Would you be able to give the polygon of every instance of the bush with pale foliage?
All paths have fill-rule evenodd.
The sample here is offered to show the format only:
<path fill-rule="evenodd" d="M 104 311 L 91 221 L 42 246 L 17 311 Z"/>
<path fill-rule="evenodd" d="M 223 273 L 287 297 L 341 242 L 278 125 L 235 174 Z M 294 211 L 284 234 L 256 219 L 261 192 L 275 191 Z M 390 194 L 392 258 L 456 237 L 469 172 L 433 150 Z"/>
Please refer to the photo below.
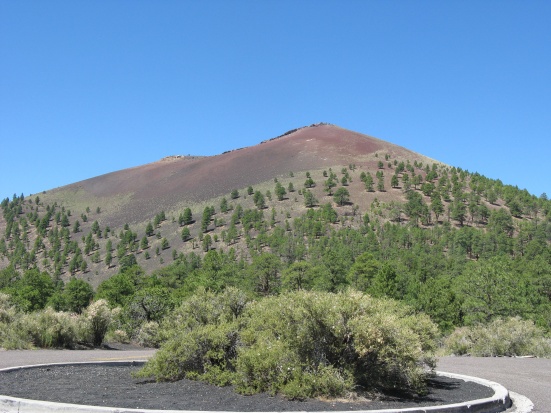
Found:
<path fill-rule="evenodd" d="M 130 343 L 130 339 L 126 331 L 121 329 L 117 329 L 112 331 L 108 331 L 105 337 L 105 341 L 109 342 L 113 342 L 126 344 Z"/>
<path fill-rule="evenodd" d="M 43 310 L 27 313 L 18 311 L 12 303 L 9 295 L 0 293 L 0 348 L 11 349 L 26 349 L 35 347 L 48 348 L 73 348 L 79 344 L 86 345 L 101 345 L 109 328 L 110 324 L 118 309 L 111 310 L 105 300 L 99 300 L 91 304 L 81 315 L 66 312 L 56 311 L 49 307 Z"/>
<path fill-rule="evenodd" d="M 32 347 L 28 339 L 22 331 L 20 327 L 20 323 L 21 315 L 11 301 L 11 298 L 8 294 L 0 293 L 0 348 L 11 349 L 24 349 Z"/>
<path fill-rule="evenodd" d="M 156 354 L 140 371 L 139 376 L 171 381 L 186 378 L 197 379 L 220 385 L 234 385 L 236 390 L 245 394 L 262 392 L 279 393 L 294 399 L 322 396 L 339 397 L 348 395 L 360 389 L 401 391 L 409 393 L 423 393 L 434 364 L 435 341 L 437 329 L 427 316 L 415 313 L 410 307 L 389 299 L 377 299 L 352 290 L 336 294 L 331 293 L 298 291 L 249 302 L 241 291 L 229 289 L 219 295 L 201 291 L 178 309 L 164 326 L 166 340 Z"/>
<path fill-rule="evenodd" d="M 73 348 L 79 340 L 79 315 L 63 312 L 58 312 L 49 307 L 43 310 L 27 314 L 21 317 L 20 326 L 21 330 L 32 344 L 37 347 L 46 348 Z"/>
<path fill-rule="evenodd" d="M 87 342 L 91 343 L 95 346 L 101 345 L 114 315 L 113 310 L 110 309 L 107 300 L 101 299 L 94 302 L 84 310 L 81 320 L 82 320 L 84 333 Z"/>
<path fill-rule="evenodd" d="M 149 321 L 144 323 L 141 325 L 137 335 L 137 343 L 141 346 L 145 347 L 158 348 L 160 344 L 159 331 L 160 326 L 158 322 L 153 321 Z"/>
<path fill-rule="evenodd" d="M 501 356 L 524 356 L 551 357 L 551 340 L 545 337 L 543 330 L 534 325 L 533 321 L 522 320 L 519 316 L 507 319 L 496 319 L 490 323 L 458 328 L 444 340 L 444 350 L 445 354 L 480 356 L 484 357 Z"/>

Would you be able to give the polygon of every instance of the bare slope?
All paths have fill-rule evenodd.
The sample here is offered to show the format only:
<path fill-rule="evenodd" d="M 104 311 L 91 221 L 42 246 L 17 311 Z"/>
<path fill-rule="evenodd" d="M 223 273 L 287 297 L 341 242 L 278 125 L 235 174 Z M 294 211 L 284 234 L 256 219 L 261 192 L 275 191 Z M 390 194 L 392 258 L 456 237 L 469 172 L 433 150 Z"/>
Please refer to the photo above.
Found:
<path fill-rule="evenodd" d="M 132 224 L 149 219 L 161 210 L 167 211 L 181 208 L 184 204 L 202 202 L 228 193 L 233 189 L 258 184 L 289 173 L 352 164 L 361 165 L 369 169 L 375 169 L 377 160 L 373 154 L 389 154 L 392 158 L 416 160 L 425 162 L 429 159 L 406 149 L 381 140 L 332 125 L 320 124 L 295 130 L 257 145 L 209 157 L 169 157 L 156 162 L 99 176 L 47 192 L 46 200 L 51 203 L 55 201 L 68 207 L 77 209 L 102 207 L 102 222 L 116 227 L 128 222 Z"/>

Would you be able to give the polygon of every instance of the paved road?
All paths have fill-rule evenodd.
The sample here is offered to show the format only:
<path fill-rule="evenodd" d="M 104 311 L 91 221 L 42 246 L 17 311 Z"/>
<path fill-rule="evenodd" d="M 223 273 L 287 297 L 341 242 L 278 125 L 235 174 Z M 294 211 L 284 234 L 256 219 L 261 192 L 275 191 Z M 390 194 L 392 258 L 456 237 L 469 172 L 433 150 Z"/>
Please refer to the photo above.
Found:
<path fill-rule="evenodd" d="M 479 377 L 500 383 L 510 390 L 523 395 L 531 399 L 535 406 L 533 413 L 551 413 L 551 359 L 510 358 L 445 357 L 440 359 L 437 369 L 443 371 Z M 29 350 L 0 351 L 0 368 L 46 363 L 67 362 L 140 360 L 150 358 L 154 350 L 134 350 Z"/>
<path fill-rule="evenodd" d="M 491 358 L 469 357 L 445 357 L 440 359 L 437 370 L 474 376 L 500 383 L 509 390 L 528 397 L 534 404 L 534 413 L 551 413 L 551 359 L 521 358 Z"/>
<path fill-rule="evenodd" d="M 106 350 L 102 349 L 90 350 L 41 350 L 22 350 L 0 351 L 0 368 L 47 363 L 74 362 L 97 361 L 116 361 L 143 360 L 151 357 L 155 350 Z"/>

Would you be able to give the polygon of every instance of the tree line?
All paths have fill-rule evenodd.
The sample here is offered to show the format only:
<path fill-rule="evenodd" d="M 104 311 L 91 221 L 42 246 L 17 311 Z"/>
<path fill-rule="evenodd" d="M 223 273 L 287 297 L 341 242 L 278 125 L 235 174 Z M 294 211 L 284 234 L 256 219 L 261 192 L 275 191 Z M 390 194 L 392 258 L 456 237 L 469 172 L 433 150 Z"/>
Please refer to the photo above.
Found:
<path fill-rule="evenodd" d="M 96 207 L 95 214 L 88 208 L 79 215 L 57 204 L 44 205 L 40 200 L 15 196 L 1 203 L 6 226 L 4 235 L 0 240 L 0 255 L 10 263 L 0 273 L 0 290 L 8 294 L 21 311 L 32 312 L 48 306 L 61 310 L 80 312 L 94 298 L 104 298 L 114 307 L 124 308 L 121 326 L 132 337 L 144 323 L 159 321 L 173 306 L 183 302 L 201 287 L 218 293 L 231 285 L 255 297 L 271 296 L 294 290 L 337 292 L 352 288 L 377 297 L 389 297 L 406 302 L 418 311 L 428 313 L 444 333 L 457 327 L 486 323 L 501 317 L 520 316 L 549 331 L 551 327 L 551 203 L 544 194 L 538 198 L 518 189 L 460 169 L 385 159 L 386 163 L 379 162 L 375 179 L 367 172 L 358 173 L 354 164 L 340 171 L 341 180 L 331 168 L 315 176 L 308 172 L 301 188 L 275 180 L 273 190 L 261 191 L 251 186 L 221 199 L 217 209 L 207 205 L 196 218 L 189 207 L 172 219 L 181 229 L 179 245 L 192 244 L 191 252 L 186 252 L 160 234 L 167 217 L 162 211 L 150 221 L 140 235 L 128 225 L 116 230 L 101 226 L 96 219 L 101 210 Z M 392 201 L 384 202 L 376 198 L 361 212 L 352 201 L 359 196 L 348 189 L 358 177 L 365 192 L 401 191 L 404 202 Z M 113 268 L 116 262 L 116 275 L 101 283 L 96 290 L 76 275 L 86 273 L 90 264 Z M 267 206 L 287 202 L 291 196 L 305 207 L 305 212 L 298 215 Z M 145 271 L 140 263 L 155 256 L 162 260 L 164 251 L 172 251 L 171 260 L 155 270 Z M 93 221 L 87 234 L 81 233 L 81 224 Z"/>

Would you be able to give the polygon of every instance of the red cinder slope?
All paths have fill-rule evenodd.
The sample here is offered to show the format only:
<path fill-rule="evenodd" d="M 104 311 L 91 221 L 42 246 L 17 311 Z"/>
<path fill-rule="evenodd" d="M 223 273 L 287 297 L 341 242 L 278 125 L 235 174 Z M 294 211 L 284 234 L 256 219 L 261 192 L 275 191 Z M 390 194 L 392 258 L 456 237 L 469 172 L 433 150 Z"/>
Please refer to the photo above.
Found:
<path fill-rule="evenodd" d="M 304 127 L 254 146 L 228 152 L 220 155 L 207 157 L 170 157 L 154 163 L 115 172 L 93 178 L 50 191 L 48 195 L 54 198 L 63 193 L 63 199 L 70 205 L 72 196 L 87 199 L 92 206 L 95 199 L 101 205 L 109 204 L 109 198 L 118 198 L 116 210 L 109 211 L 111 225 L 144 221 L 162 210 L 169 210 L 182 203 L 203 201 L 226 194 L 235 189 L 257 184 L 281 176 L 288 176 L 289 172 L 297 172 L 352 164 L 370 166 L 377 163 L 373 153 L 389 154 L 394 158 L 427 161 L 425 157 L 384 141 L 332 125 L 321 124 Z"/>

